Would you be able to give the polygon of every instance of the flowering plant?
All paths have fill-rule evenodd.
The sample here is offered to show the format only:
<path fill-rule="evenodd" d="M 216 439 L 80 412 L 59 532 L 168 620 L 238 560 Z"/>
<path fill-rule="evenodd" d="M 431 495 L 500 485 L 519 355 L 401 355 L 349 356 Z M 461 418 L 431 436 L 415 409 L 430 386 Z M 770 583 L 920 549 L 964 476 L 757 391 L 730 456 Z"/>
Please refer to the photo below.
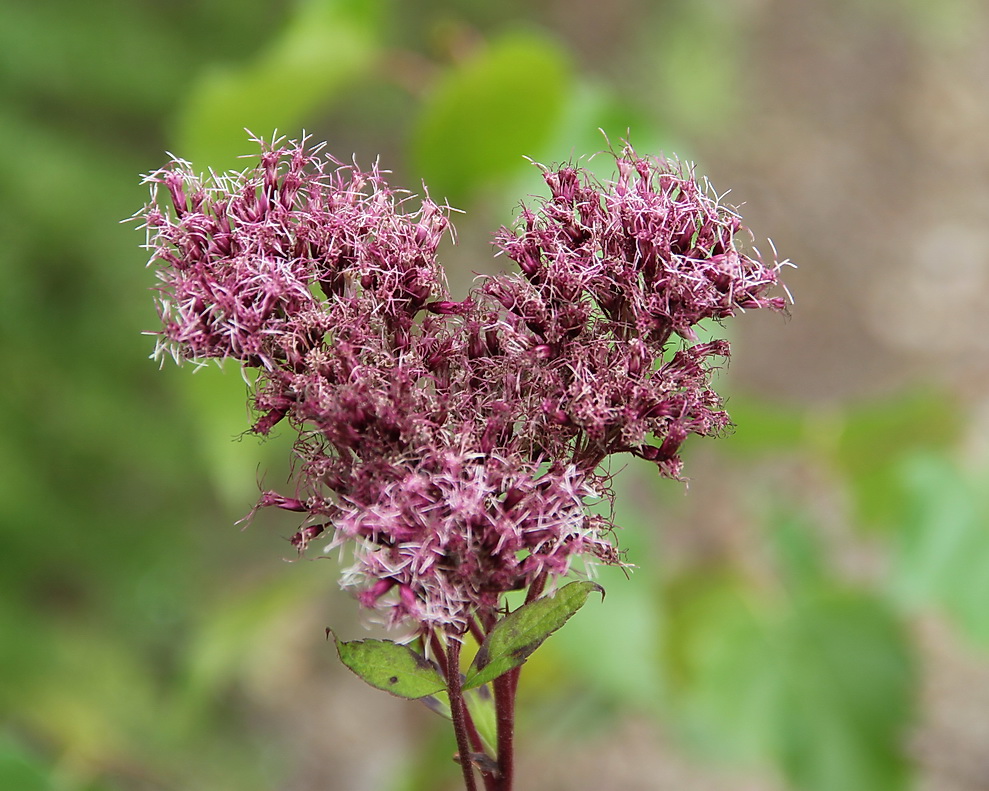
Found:
<path fill-rule="evenodd" d="M 258 166 L 240 173 L 201 178 L 181 159 L 148 176 L 153 200 L 139 213 L 160 282 L 158 300 L 162 323 L 156 352 L 180 360 L 236 359 L 253 377 L 254 432 L 263 436 L 284 421 L 298 433 L 294 492 L 264 491 L 258 503 L 304 514 L 292 541 L 301 553 L 318 538 L 351 558 L 341 583 L 390 625 L 406 629 L 407 641 L 336 641 L 342 661 L 371 684 L 405 698 L 423 699 L 453 722 L 466 787 L 505 791 L 512 787 L 514 702 L 520 668 L 531 653 L 601 588 L 588 579 L 562 584 L 568 576 L 587 577 L 595 564 L 623 564 L 610 519 L 589 505 L 613 500 L 604 461 L 621 452 L 647 459 L 667 478 L 681 476 L 680 446 L 689 435 L 715 436 L 730 424 L 710 381 L 715 365 L 729 356 L 727 340 L 698 341 L 695 326 L 750 308 L 783 309 L 783 298 L 768 295 L 780 267 L 739 251 L 740 218 L 675 161 L 641 158 L 628 146 L 616 155 L 617 177 L 603 184 L 571 165 L 543 171 L 551 195 L 496 235 L 496 245 L 518 268 L 514 273 L 482 278 L 465 300 L 451 298 L 435 251 L 449 227 L 448 208 L 389 188 L 382 171 L 343 164 L 303 141 L 260 143 Z M 480 646 L 466 674 L 461 674 L 461 647 L 469 634 Z M 509 613 L 505 594 L 524 590 L 526 603 Z"/>

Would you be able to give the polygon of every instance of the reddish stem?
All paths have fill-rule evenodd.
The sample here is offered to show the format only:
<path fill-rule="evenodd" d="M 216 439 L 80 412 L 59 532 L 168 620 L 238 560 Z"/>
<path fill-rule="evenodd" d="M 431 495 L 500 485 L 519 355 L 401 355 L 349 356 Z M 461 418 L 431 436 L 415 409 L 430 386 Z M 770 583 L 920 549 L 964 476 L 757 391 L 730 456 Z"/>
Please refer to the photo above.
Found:
<path fill-rule="evenodd" d="M 431 649 L 445 679 L 449 679 L 449 665 L 446 653 L 438 634 L 434 630 L 430 630 L 428 638 Z M 485 753 L 484 743 L 478 731 L 465 701 L 464 718 L 471 747 L 476 752 Z M 485 783 L 485 788 L 491 791 L 493 778 L 482 771 L 482 778 Z"/>
<path fill-rule="evenodd" d="M 452 638 L 448 640 L 447 655 L 448 672 L 447 677 L 447 685 L 451 708 L 451 714 L 455 733 L 459 758 L 464 778 L 466 791 L 477 791 L 468 736 L 468 718 L 461 684 L 460 669 L 460 655 L 461 645 L 459 640 Z"/>
<path fill-rule="evenodd" d="M 470 616 L 468 622 L 468 626 L 472 635 L 477 642 L 479 646 L 483 644 L 486 635 L 476 617 Z"/>
<path fill-rule="evenodd" d="M 496 791 L 511 791 L 513 781 L 514 763 L 514 750 L 513 741 L 514 735 L 515 695 L 519 668 L 514 668 L 493 681 L 496 711 L 498 775 L 495 787 Z"/>
<path fill-rule="evenodd" d="M 519 665 L 493 681 L 496 711 L 498 774 L 495 791 L 511 791 L 514 773 L 514 733 L 516 693 L 521 669 Z M 533 581 L 527 593 L 525 604 L 531 603 L 543 592 L 547 575 L 541 574 Z"/>
<path fill-rule="evenodd" d="M 428 633 L 428 640 L 432 655 L 434 656 L 444 678 L 449 678 L 448 666 L 446 654 L 439 636 L 435 630 L 430 629 Z"/>

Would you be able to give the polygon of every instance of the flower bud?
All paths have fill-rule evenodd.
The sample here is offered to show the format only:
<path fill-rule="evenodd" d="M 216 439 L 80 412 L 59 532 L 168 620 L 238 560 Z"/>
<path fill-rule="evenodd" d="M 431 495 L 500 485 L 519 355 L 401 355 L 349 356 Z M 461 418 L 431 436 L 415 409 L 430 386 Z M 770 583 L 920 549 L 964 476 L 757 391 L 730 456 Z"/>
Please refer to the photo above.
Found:
<path fill-rule="evenodd" d="M 264 491 L 258 503 L 259 507 L 277 507 L 289 511 L 304 512 L 308 510 L 308 506 L 303 501 L 293 498 L 288 498 L 274 491 Z"/>
<path fill-rule="evenodd" d="M 461 302 L 451 301 L 439 301 L 431 302 L 425 305 L 426 310 L 432 313 L 440 315 L 464 315 L 470 312 L 474 307 L 474 302 L 468 299 Z"/>
<path fill-rule="evenodd" d="M 326 528 L 326 524 L 318 524 L 316 525 L 308 525 L 298 530 L 291 539 L 291 544 L 301 553 L 305 552 L 310 541 L 322 534 Z"/>

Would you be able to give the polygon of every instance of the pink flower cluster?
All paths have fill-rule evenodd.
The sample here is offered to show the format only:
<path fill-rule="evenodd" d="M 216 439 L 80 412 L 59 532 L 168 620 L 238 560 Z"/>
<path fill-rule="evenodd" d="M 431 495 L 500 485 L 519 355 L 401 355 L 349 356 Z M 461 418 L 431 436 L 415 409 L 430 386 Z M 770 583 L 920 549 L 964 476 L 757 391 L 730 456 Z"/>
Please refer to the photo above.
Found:
<path fill-rule="evenodd" d="M 680 476 L 679 448 L 688 435 L 714 435 L 730 423 L 709 383 L 712 369 L 730 353 L 726 340 L 698 343 L 694 326 L 749 308 L 783 309 L 783 299 L 768 296 L 778 270 L 737 250 L 741 221 L 673 162 L 640 158 L 629 148 L 617 156 L 617 180 L 601 184 L 571 166 L 544 172 L 551 196 L 535 209 L 523 208 L 517 228 L 500 230 L 496 244 L 519 267 L 516 273 L 483 278 L 465 301 L 452 300 L 435 253 L 449 222 L 443 207 L 391 190 L 377 167 L 367 172 L 325 156 L 304 141 L 265 143 L 255 169 L 202 180 L 180 159 L 150 176 L 152 200 L 140 214 L 159 278 L 160 350 L 181 359 L 233 358 L 259 374 L 253 398 L 259 435 L 286 421 L 298 432 L 296 491 L 290 496 L 265 491 L 259 504 L 307 514 L 292 542 L 301 550 L 321 534 L 354 554 L 343 580 L 366 606 L 386 611 L 390 621 L 462 634 L 473 616 L 490 617 L 500 608 L 502 593 L 554 581 L 580 563 L 619 563 L 611 522 L 588 507 L 611 496 L 602 462 L 614 454 L 628 453 L 653 461 L 664 476 Z"/>

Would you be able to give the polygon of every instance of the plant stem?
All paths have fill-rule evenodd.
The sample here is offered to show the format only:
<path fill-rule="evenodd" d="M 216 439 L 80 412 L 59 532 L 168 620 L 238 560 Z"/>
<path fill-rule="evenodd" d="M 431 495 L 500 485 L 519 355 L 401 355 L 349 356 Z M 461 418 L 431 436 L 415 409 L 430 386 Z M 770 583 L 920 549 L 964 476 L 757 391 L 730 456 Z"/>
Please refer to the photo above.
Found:
<path fill-rule="evenodd" d="M 468 621 L 468 626 L 472 635 L 475 639 L 480 647 L 483 643 L 485 638 L 485 633 L 482 628 L 476 617 L 471 616 Z"/>
<path fill-rule="evenodd" d="M 442 642 L 435 629 L 430 629 L 427 638 L 431 651 L 437 663 L 444 678 L 449 677 L 447 658 Z"/>
<path fill-rule="evenodd" d="M 466 791 L 477 791 L 468 736 L 466 708 L 461 685 L 460 668 L 460 657 L 461 643 L 456 639 L 451 637 L 448 642 L 447 653 L 447 662 L 448 666 L 447 683 L 451 709 L 451 714 L 455 733 L 459 758 L 464 778 Z"/>
<path fill-rule="evenodd" d="M 515 709 L 515 697 L 519 668 L 514 668 L 493 681 L 497 721 L 497 746 L 498 774 L 497 791 L 511 791 L 514 767 L 514 749 L 513 745 Z"/>
<path fill-rule="evenodd" d="M 428 638 L 432 651 L 445 679 L 449 679 L 449 665 L 447 655 L 440 638 L 435 630 L 429 630 Z M 486 753 L 486 748 L 473 720 L 469 709 L 466 705 L 466 698 L 463 698 L 465 702 L 464 719 L 470 744 L 474 751 L 478 753 Z M 486 791 L 497 791 L 496 784 L 496 778 L 494 774 L 481 770 L 481 775 Z"/>
<path fill-rule="evenodd" d="M 511 791 L 514 772 L 514 731 L 516 691 L 521 670 L 519 665 L 493 681 L 496 711 L 498 775 L 494 787 L 495 791 Z M 537 599 L 545 587 L 546 575 L 542 574 L 535 579 L 528 590 L 525 603 L 528 604 Z"/>

